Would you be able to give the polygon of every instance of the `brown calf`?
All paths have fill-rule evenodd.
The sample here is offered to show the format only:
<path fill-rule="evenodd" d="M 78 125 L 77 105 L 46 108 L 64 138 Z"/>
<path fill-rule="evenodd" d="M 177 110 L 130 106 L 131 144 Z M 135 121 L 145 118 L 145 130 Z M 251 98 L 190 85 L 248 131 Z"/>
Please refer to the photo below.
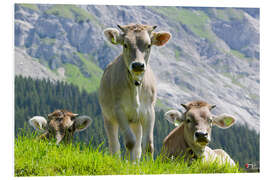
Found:
<path fill-rule="evenodd" d="M 222 128 L 227 128 L 231 126 L 235 123 L 235 118 L 229 115 L 223 114 L 218 116 L 212 115 L 210 111 L 216 106 L 212 105 L 202 101 L 194 101 L 186 104 L 182 104 L 186 111 L 183 114 L 176 110 L 171 110 L 165 113 L 165 118 L 170 122 L 174 124 L 179 125 L 164 139 L 162 152 L 168 157 L 173 157 L 184 156 L 186 159 L 201 158 L 206 161 L 212 161 L 218 159 L 221 164 L 227 162 L 232 165 L 236 165 L 234 162 L 226 152 L 220 149 L 212 150 L 207 145 L 211 139 L 211 133 L 212 125 Z"/>
<path fill-rule="evenodd" d="M 75 132 L 83 131 L 84 130 L 91 124 L 92 120 L 90 117 L 86 116 L 80 116 L 71 112 L 64 110 L 55 110 L 55 111 L 49 114 L 48 115 L 49 124 L 47 121 L 44 117 L 39 116 L 35 116 L 29 120 L 30 125 L 34 127 L 35 129 L 40 131 L 44 133 L 39 137 L 42 138 L 56 138 L 56 143 L 59 144 L 63 139 L 65 142 L 69 142 L 72 139 Z"/>

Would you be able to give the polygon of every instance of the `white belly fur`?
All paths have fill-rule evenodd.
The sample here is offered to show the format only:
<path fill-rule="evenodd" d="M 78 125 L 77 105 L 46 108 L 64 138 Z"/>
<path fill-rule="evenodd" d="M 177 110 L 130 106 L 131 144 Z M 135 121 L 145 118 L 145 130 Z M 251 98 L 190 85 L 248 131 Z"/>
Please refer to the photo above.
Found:
<path fill-rule="evenodd" d="M 203 156 L 204 156 L 203 159 L 204 162 L 213 162 L 217 160 L 217 161 L 221 163 L 219 164 L 223 164 L 227 163 L 231 165 L 231 166 L 235 166 L 235 162 L 226 154 L 223 155 L 225 156 L 222 156 L 216 153 L 210 148 L 207 146 L 206 145 L 205 150 Z"/>

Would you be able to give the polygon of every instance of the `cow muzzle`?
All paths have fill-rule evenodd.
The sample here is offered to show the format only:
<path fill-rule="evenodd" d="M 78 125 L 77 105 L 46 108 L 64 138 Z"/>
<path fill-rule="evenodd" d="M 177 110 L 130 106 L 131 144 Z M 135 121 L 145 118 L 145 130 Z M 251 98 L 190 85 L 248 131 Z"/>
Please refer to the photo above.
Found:
<path fill-rule="evenodd" d="M 139 74 L 145 71 L 145 64 L 140 62 L 134 62 L 132 63 L 131 64 L 131 69 L 134 73 L 138 73 Z"/>
<path fill-rule="evenodd" d="M 145 70 L 145 63 L 139 62 L 135 61 L 137 62 L 132 62 L 130 65 L 130 71 L 134 80 L 134 82 L 135 86 L 139 86 L 141 85 L 141 81 L 142 81 Z"/>
<path fill-rule="evenodd" d="M 201 146 L 206 146 L 210 141 L 209 134 L 207 132 L 203 131 L 196 131 L 194 134 L 194 141 Z"/>

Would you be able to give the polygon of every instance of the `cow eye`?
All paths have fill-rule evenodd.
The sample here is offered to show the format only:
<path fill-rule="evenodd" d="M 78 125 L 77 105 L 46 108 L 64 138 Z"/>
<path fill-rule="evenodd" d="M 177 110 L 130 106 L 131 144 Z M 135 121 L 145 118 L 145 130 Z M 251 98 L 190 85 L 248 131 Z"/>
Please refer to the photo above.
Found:
<path fill-rule="evenodd" d="M 124 44 L 124 48 L 126 49 L 127 48 L 127 44 Z"/>
<path fill-rule="evenodd" d="M 147 47 L 148 49 L 151 48 L 151 44 L 150 43 Z"/>
<path fill-rule="evenodd" d="M 187 118 L 187 123 L 190 123 L 191 121 L 191 119 L 189 118 Z"/>

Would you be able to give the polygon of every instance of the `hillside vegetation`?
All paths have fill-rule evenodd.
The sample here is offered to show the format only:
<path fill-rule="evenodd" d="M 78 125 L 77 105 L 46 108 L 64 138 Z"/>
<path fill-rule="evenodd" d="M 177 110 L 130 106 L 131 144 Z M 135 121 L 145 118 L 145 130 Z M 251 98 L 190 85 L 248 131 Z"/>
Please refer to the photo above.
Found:
<path fill-rule="evenodd" d="M 236 173 L 241 172 L 238 167 L 231 167 L 228 165 L 219 165 L 215 162 L 211 163 L 204 163 L 199 160 L 194 162 L 190 165 L 180 159 L 164 162 L 161 156 L 157 156 L 154 161 L 148 158 L 144 158 L 141 162 L 135 164 L 117 157 L 111 156 L 108 154 L 107 150 L 100 147 L 94 148 L 91 144 L 80 143 L 55 145 L 55 142 L 42 141 L 37 139 L 35 134 L 32 134 L 24 129 L 18 136 L 15 143 L 15 176 L 67 176 L 98 175 L 132 175 L 155 174 L 176 174 L 199 173 Z"/>
<path fill-rule="evenodd" d="M 15 34 L 15 74 L 41 79 L 45 77 L 52 80 L 61 80 L 75 85 L 89 93 L 97 91 L 102 73 L 106 66 L 121 53 L 122 48 L 109 43 L 104 36 L 103 32 L 105 28 L 117 28 L 117 24 L 123 25 L 133 23 L 139 23 L 153 25 L 157 25 L 156 31 L 168 31 L 173 35 L 165 47 L 151 47 L 150 63 L 157 80 L 157 89 L 159 101 L 166 108 L 178 108 L 179 104 L 198 99 L 207 101 L 212 104 L 216 104 L 215 113 L 229 113 L 235 116 L 238 124 L 245 125 L 259 132 L 260 107 L 259 88 L 260 80 L 259 76 L 260 62 L 260 26 L 259 22 L 260 14 L 259 8 L 223 8 L 191 7 L 143 6 L 67 5 L 63 4 L 15 4 L 15 18 L 14 22 Z"/>
<path fill-rule="evenodd" d="M 80 133 L 75 136 L 75 142 L 90 144 L 94 149 L 99 147 L 105 150 L 108 146 L 106 135 L 96 92 L 90 93 L 80 89 L 76 86 L 61 82 L 52 83 L 52 82 L 44 80 L 35 80 L 31 78 L 24 78 L 20 76 L 16 76 L 15 81 L 15 129 L 16 137 L 19 137 L 18 130 L 30 127 L 27 121 L 33 116 L 40 115 L 45 117 L 55 109 L 66 109 L 78 114 L 90 116 L 93 120 L 92 125 L 86 130 Z M 244 163 L 253 163 L 259 161 L 259 134 L 245 126 L 236 125 L 225 130 L 213 127 L 212 140 L 209 147 L 216 148 L 222 148 L 237 162 L 239 162 L 240 167 L 244 167 Z M 155 157 L 159 156 L 163 140 L 174 127 L 169 122 L 164 119 L 164 111 L 157 106 L 156 107 L 156 120 L 154 130 L 154 135 Z M 17 138 L 16 143 L 21 139 Z M 31 161 L 27 161 L 25 166 Z M 159 105 L 163 106 L 160 102 Z"/>

